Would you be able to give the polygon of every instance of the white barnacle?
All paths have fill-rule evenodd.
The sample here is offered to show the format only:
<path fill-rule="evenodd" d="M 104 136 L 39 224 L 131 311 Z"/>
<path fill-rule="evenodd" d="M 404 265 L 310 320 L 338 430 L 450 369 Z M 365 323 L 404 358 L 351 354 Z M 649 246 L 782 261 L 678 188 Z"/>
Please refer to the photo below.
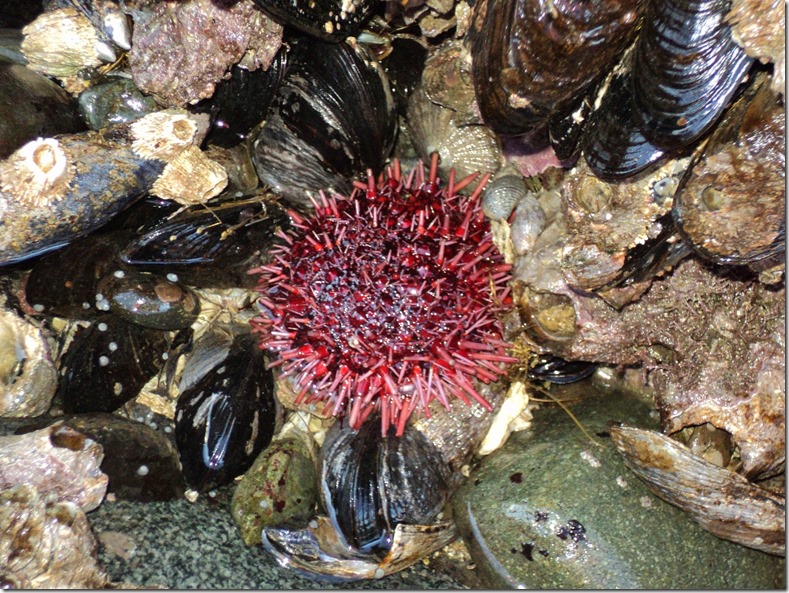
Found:
<path fill-rule="evenodd" d="M 66 195 L 70 183 L 74 176 L 74 167 L 60 143 L 55 138 L 40 138 L 27 143 L 12 154 L 4 161 L 0 162 L 0 189 L 20 202 L 36 207 L 44 206 L 60 200 Z"/>
<path fill-rule="evenodd" d="M 169 161 L 188 147 L 192 145 L 198 130 L 198 124 L 185 114 L 172 111 L 159 111 L 142 117 L 131 124 L 131 128 L 133 139 L 132 147 L 135 153 L 145 159 L 157 159 Z"/>

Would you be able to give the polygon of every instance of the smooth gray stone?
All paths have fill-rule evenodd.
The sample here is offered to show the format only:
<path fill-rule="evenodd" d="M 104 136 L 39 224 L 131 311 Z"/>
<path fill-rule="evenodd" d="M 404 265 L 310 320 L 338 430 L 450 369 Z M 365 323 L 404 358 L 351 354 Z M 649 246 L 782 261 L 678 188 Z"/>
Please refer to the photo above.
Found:
<path fill-rule="evenodd" d="M 503 448 L 486 458 L 454 497 L 453 510 L 459 527 L 484 582 L 490 587 L 676 589 L 785 588 L 785 560 L 720 539 L 699 527 L 688 515 L 651 494 L 638 478 L 629 471 L 615 449 L 607 432 L 609 420 L 655 429 L 658 421 L 649 415 L 651 407 L 634 398 L 614 393 L 591 398 L 569 407 L 578 420 L 602 446 L 594 446 L 562 408 L 542 409 L 535 412 L 532 429 L 512 435 Z"/>
<path fill-rule="evenodd" d="M 114 77 L 89 88 L 81 93 L 79 99 L 79 110 L 92 130 L 98 130 L 112 124 L 128 123 L 159 109 L 153 97 L 147 96 L 138 90 L 130 78 Z"/>
<path fill-rule="evenodd" d="M 0 159 L 4 159 L 24 144 L 39 137 L 49 137 L 59 134 L 79 132 L 86 128 L 79 114 L 76 103 L 66 91 L 43 75 L 20 64 L 11 63 L 0 57 Z"/>

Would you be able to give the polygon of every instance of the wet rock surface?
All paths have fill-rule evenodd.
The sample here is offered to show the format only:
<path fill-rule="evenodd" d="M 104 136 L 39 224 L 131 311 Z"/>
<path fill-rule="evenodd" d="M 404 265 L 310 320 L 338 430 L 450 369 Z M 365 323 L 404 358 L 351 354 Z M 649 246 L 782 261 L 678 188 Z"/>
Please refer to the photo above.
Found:
<path fill-rule="evenodd" d="M 614 448 L 608 431 L 610 421 L 653 428 L 658 424 L 648 404 L 629 396 L 613 393 L 592 397 L 570 406 L 570 410 L 598 444 L 593 444 L 562 408 L 537 410 L 531 429 L 512 435 L 503 448 L 485 459 L 454 498 L 453 506 L 457 522 L 487 587 L 562 588 L 783 588 L 784 561 L 719 539 L 701 529 L 683 512 L 653 496 L 625 465 Z"/>

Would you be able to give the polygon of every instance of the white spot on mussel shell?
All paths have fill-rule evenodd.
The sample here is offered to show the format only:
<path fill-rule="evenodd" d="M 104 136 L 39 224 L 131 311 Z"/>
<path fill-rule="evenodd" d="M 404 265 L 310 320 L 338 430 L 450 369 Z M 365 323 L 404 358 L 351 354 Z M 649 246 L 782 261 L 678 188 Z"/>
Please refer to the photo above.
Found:
<path fill-rule="evenodd" d="M 178 282 L 179 279 L 177 274 L 173 273 L 168 273 L 165 278 L 171 282 Z"/>
<path fill-rule="evenodd" d="M 113 341 L 108 343 L 108 349 L 112 352 L 116 351 L 118 348 L 118 346 L 116 342 Z"/>
<path fill-rule="evenodd" d="M 45 310 L 45 306 L 41 304 L 35 304 L 34 306 L 33 304 L 33 309 L 37 312 L 42 312 Z"/>
<path fill-rule="evenodd" d="M 107 324 L 103 322 L 99 322 L 101 323 L 98 323 L 97 328 L 98 330 L 103 332 L 107 330 L 108 328 Z"/>
<path fill-rule="evenodd" d="M 122 270 L 116 270 L 113 274 L 114 277 L 120 279 L 125 277 L 125 272 Z"/>
<path fill-rule="evenodd" d="M 137 475 L 143 477 L 149 474 L 149 467 L 143 464 L 139 466 L 136 472 Z"/>
<path fill-rule="evenodd" d="M 103 367 L 109 365 L 110 361 L 109 357 L 103 355 L 98 358 L 99 365 Z"/>

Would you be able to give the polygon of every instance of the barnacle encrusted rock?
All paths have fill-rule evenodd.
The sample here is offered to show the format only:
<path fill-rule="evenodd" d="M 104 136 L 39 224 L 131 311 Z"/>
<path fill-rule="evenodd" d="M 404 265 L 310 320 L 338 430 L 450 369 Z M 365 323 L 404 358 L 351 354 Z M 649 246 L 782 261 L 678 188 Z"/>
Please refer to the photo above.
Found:
<path fill-rule="evenodd" d="M 648 370 L 664 432 L 671 434 L 687 426 L 708 423 L 729 432 L 740 449 L 744 474 L 749 477 L 774 473 L 785 460 L 785 287 L 770 288 L 752 278 L 741 278 L 715 270 L 694 258 L 683 262 L 666 278 L 655 280 L 642 298 L 618 311 L 596 296 L 569 289 L 560 274 L 548 272 L 559 268 L 559 263 L 550 264 L 544 251 L 543 274 L 530 274 L 521 264 L 515 267 L 515 296 L 529 322 L 529 331 L 548 335 L 551 352 L 569 360 L 585 360 L 617 365 L 642 365 Z M 562 310 L 561 334 L 552 327 L 545 327 L 551 308 Z"/>
<path fill-rule="evenodd" d="M 95 509 L 101 502 L 108 486 L 108 478 L 99 468 L 103 455 L 102 447 L 78 431 L 58 423 L 44 429 L 20 435 L 0 436 L 0 489 L 10 488 L 18 484 L 32 485 L 48 501 L 69 502 L 75 504 L 85 512 Z"/>
<path fill-rule="evenodd" d="M 96 559 L 97 544 L 83 510 L 72 502 L 54 502 L 34 486 L 27 484 L 20 484 L 0 491 L 0 571 L 4 588 L 33 589 L 71 588 L 76 589 L 99 589 L 108 585 L 110 579 Z"/>
<path fill-rule="evenodd" d="M 132 11 L 134 21 L 133 42 L 129 57 L 133 80 L 139 89 L 146 93 L 155 95 L 161 104 L 169 106 L 183 106 L 211 96 L 216 85 L 232 65 L 240 62 L 251 71 L 260 67 L 268 68 L 280 46 L 282 27 L 269 19 L 249 0 L 230 3 L 221 3 L 210 0 L 160 1 Z"/>
<path fill-rule="evenodd" d="M 41 330 L 11 311 L 0 310 L 0 417 L 17 417 L 38 416 L 49 409 L 57 385 L 57 372 L 51 357 L 49 344 Z"/>

